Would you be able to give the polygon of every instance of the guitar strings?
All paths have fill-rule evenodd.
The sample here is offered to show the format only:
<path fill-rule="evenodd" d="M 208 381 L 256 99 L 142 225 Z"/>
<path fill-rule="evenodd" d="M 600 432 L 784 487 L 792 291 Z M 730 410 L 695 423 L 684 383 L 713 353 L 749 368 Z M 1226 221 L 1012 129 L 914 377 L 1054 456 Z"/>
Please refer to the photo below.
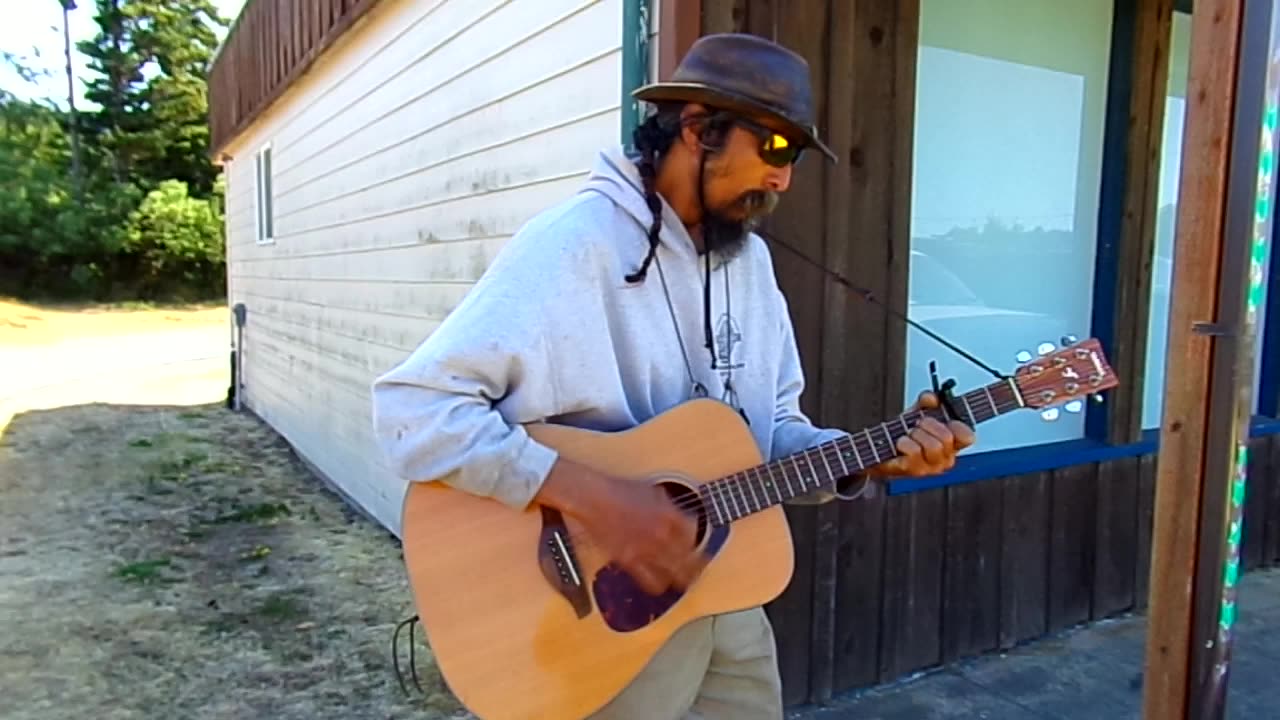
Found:
<path fill-rule="evenodd" d="M 845 467 L 838 442 L 852 442 L 858 454 L 879 459 L 876 442 L 864 431 L 859 431 L 836 440 L 826 442 L 818 446 L 794 453 L 790 456 L 804 456 L 806 461 L 812 464 L 811 456 L 815 454 L 828 466 L 838 463 Z M 697 487 L 707 489 L 706 500 L 726 500 L 733 504 L 724 506 L 729 509 L 740 504 L 739 496 L 733 495 L 732 485 L 748 477 L 752 471 L 763 474 L 762 465 L 707 482 Z M 703 496 L 696 494 L 692 497 L 682 497 L 674 503 L 679 510 L 693 510 L 703 505 Z M 1014 400 L 994 403 L 998 415 L 1019 407 L 1018 401 Z M 926 416 L 926 411 L 914 411 L 900 416 L 903 420 L 913 422 Z M 786 457 L 766 464 L 782 467 L 781 463 Z M 791 480 L 783 469 L 783 481 Z M 769 476 L 770 482 L 774 482 L 776 489 L 781 492 L 773 478 Z M 892 459 L 898 457 L 895 446 L 890 445 L 895 452 Z"/>
<path fill-rule="evenodd" d="M 781 490 L 771 472 L 758 466 L 701 484 L 692 496 L 681 497 L 673 503 L 681 511 L 700 509 L 709 516 L 713 510 L 721 519 L 727 514 L 735 514 L 740 505 L 745 504 L 749 512 L 752 507 L 747 500 L 748 490 L 755 489 L 749 485 L 745 489 L 739 484 L 754 471 L 761 477 L 768 471 L 768 480 L 774 484 L 775 493 L 781 499 Z M 867 428 L 788 456 L 794 464 L 798 462 L 796 456 L 803 455 L 806 461 L 812 465 L 811 453 L 815 452 L 829 470 L 833 459 L 846 468 L 838 442 L 850 441 L 860 461 L 864 452 L 880 462 L 878 446 Z M 975 401 L 981 403 L 979 392 L 986 396 L 985 404 L 991 406 L 993 418 L 1024 406 L 1017 396 L 994 398 L 989 387 L 967 393 L 959 398 L 964 402 L 972 420 L 974 414 L 969 395 L 975 395 Z M 942 422 L 948 420 L 940 408 L 928 410 L 917 410 L 905 413 L 890 422 L 900 422 L 906 430 L 908 425 L 931 415 Z M 1048 380 L 1039 380 L 1033 375 L 1022 386 L 1022 392 L 1032 394 L 1042 383 L 1049 389 L 1055 382 Z M 777 465 L 782 471 L 782 477 L 790 489 L 790 479 L 783 463 L 786 457 L 766 464 Z M 896 442 L 890 442 L 891 460 L 901 455 L 896 452 Z M 760 487 L 771 507 L 774 503 L 769 497 L 766 487 L 761 483 Z M 802 477 L 798 478 L 802 488 L 807 486 Z M 889 423 L 880 423 L 888 432 Z M 744 517 L 761 509 L 739 515 Z M 711 507 L 706 507 L 704 500 L 711 502 Z M 721 503 L 721 507 L 716 506 L 717 501 Z"/>
<path fill-rule="evenodd" d="M 736 514 L 735 510 L 743 506 L 748 492 L 738 487 L 739 495 L 734 495 L 730 486 L 757 468 L 752 468 L 696 486 L 694 495 L 677 498 L 673 504 L 681 511 L 701 510 L 710 525 L 718 525 L 712 521 L 713 516 L 723 517 L 727 514 Z M 871 439 L 862 430 L 847 436 L 794 454 L 809 457 L 815 450 L 824 463 L 830 465 L 831 461 L 840 461 L 841 451 L 838 446 L 838 442 L 851 440 L 861 450 L 871 450 L 871 443 L 860 445 L 859 435 Z M 588 535 L 569 535 L 573 549 L 597 549 L 600 545 Z M 994 403 L 998 414 L 1020 407 L 1016 399 L 1011 402 Z M 909 421 L 925 417 L 925 411 L 914 411 L 900 417 Z M 765 508 L 752 510 L 750 503 L 745 503 L 749 512 L 738 516 L 745 517 Z M 782 490 L 770 476 L 780 497 Z M 706 489 L 705 495 L 700 491 Z"/>
<path fill-rule="evenodd" d="M 801 455 L 810 466 L 814 464 L 813 453 L 829 469 L 837 463 L 843 468 L 848 469 L 838 442 L 851 442 L 859 459 L 863 456 L 873 457 L 880 463 L 879 445 L 866 430 L 848 434 L 839 440 L 829 441 L 818 446 L 794 453 L 788 457 L 795 465 Z M 775 494 L 781 498 L 781 489 L 771 472 L 759 466 L 702 484 L 699 488 L 707 488 L 706 499 L 727 501 L 724 508 L 731 510 L 742 504 L 750 508 L 748 496 L 755 497 L 755 487 L 742 488 L 742 480 L 749 480 L 753 470 L 761 479 L 766 479 L 774 485 Z M 1009 401 L 991 402 L 996 416 L 1018 408 L 1019 404 L 1016 398 Z M 692 510 L 703 504 L 701 495 L 690 498 L 682 498 L 675 503 L 680 510 Z M 903 415 L 896 421 L 913 422 L 929 415 L 928 411 L 914 411 Z M 782 478 L 790 491 L 791 478 L 787 474 L 784 463 L 787 458 L 782 458 L 766 465 L 776 465 L 782 469 Z M 758 488 L 772 505 L 766 486 L 761 483 Z M 894 453 L 890 459 L 901 456 L 896 450 L 896 443 L 890 443 L 890 450 Z M 796 479 L 804 489 L 808 485 L 802 477 Z"/>

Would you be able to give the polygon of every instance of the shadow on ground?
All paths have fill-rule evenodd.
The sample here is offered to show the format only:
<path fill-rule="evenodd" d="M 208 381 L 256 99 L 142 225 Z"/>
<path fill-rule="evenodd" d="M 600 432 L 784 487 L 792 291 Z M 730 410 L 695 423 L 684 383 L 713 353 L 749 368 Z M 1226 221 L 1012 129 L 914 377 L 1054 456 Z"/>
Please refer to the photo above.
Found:
<path fill-rule="evenodd" d="M 460 715 L 419 643 L 416 664 L 428 698 L 403 695 L 392 668 L 391 637 L 396 623 L 414 613 L 397 540 L 353 510 L 307 470 L 278 435 L 257 419 L 217 403 L 189 406 L 87 404 L 18 413 L 0 435 L 0 613 L 0 692 L 8 719 L 29 720 L 58 717 L 437 718 Z"/>

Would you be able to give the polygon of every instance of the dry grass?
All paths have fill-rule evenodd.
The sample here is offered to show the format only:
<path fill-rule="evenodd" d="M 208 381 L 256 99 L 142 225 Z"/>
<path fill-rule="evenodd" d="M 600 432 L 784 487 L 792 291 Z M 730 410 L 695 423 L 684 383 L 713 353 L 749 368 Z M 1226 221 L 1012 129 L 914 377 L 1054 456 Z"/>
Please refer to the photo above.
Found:
<path fill-rule="evenodd" d="M 0 615 L 0 690 L 6 718 L 29 720 L 59 717 L 146 718 L 438 718 L 462 714 L 434 672 L 419 631 L 417 661 L 427 698 L 403 695 L 393 673 L 390 643 L 395 623 L 413 613 L 397 542 L 325 489 L 264 424 L 215 404 L 190 407 L 92 405 L 26 412 L 15 416 L 0 442 Z M 407 663 L 406 636 L 401 637 L 401 667 Z"/>
<path fill-rule="evenodd" d="M 0 347 L 42 345 L 72 337 L 96 337 L 156 331 L 210 323 L 226 325 L 229 321 L 229 311 L 223 303 L 174 306 L 157 306 L 143 303 L 101 304 L 34 304 L 0 297 Z"/>

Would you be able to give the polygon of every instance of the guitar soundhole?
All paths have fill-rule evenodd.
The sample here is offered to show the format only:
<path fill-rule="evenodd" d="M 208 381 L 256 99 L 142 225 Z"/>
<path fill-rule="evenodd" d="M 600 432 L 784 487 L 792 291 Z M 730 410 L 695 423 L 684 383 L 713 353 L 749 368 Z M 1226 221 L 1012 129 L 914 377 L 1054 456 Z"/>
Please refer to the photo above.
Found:
<path fill-rule="evenodd" d="M 629 632 L 645 627 L 661 617 L 684 596 L 682 591 L 670 590 L 658 595 L 652 595 L 644 591 L 630 575 L 615 564 L 609 563 L 600 569 L 593 579 L 592 588 L 596 603 L 606 624 L 612 629 L 619 632 Z M 685 486 L 674 483 L 664 483 L 664 487 L 678 504 L 694 507 L 691 511 L 698 516 L 698 542 L 706 535 L 708 528 L 702 507 L 695 505 L 696 495 Z M 709 556 L 715 556 L 723 546 L 728 534 L 728 527 L 712 528 L 710 538 L 702 551 Z"/>

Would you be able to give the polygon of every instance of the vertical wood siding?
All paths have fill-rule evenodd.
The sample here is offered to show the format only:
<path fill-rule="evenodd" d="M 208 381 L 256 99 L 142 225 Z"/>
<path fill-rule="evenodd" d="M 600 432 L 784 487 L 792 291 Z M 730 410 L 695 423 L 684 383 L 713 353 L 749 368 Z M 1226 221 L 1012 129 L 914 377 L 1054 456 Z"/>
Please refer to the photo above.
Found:
<path fill-rule="evenodd" d="M 796 546 L 795 576 L 785 593 L 767 607 L 778 638 L 780 665 L 787 703 L 820 702 L 836 693 L 880 684 L 973 655 L 1008 648 L 1075 625 L 1147 608 L 1157 456 L 1147 455 L 820 507 L 787 508 Z M 810 162 L 797 167 L 791 191 L 765 230 L 904 312 L 906 307 L 918 3 L 870 0 L 702 0 L 702 32 L 747 31 L 775 39 L 806 57 L 812 71 L 821 129 L 842 162 L 832 167 Z M 823 424 L 857 429 L 901 410 L 905 344 L 902 324 L 854 297 L 785 249 L 774 247 L 779 279 L 789 303 L 808 382 L 802 405 Z M 1166 71 L 1170 0 L 1141 0 L 1121 31 L 1133 34 L 1133 56 L 1123 58 L 1127 112 L 1118 113 L 1118 140 L 1128 168 L 1114 213 L 1120 277 L 1132 278 L 1151 251 L 1151 203 L 1161 106 L 1158 100 Z M 1280 565 L 1280 436 L 1254 439 L 1244 524 L 1243 570 Z M 1116 289 L 1114 346 L 1129 376 L 1140 371 L 1147 311 L 1144 286 Z M 1111 438 L 1120 443 L 1133 438 L 1141 385 L 1130 385 L 1114 419 Z"/>
<path fill-rule="evenodd" d="M 533 214 L 575 192 L 598 149 L 619 140 L 621 0 L 381 0 L 249 126 L 229 140 L 228 252 L 230 301 L 248 305 L 243 372 L 247 403 L 352 500 L 398 535 L 403 484 L 383 466 L 371 432 L 370 381 L 414 349 L 460 301 L 511 235 Z M 255 233 L 255 152 L 268 142 L 272 149 L 275 238 L 259 245 Z"/>
<path fill-rule="evenodd" d="M 989 651 L 1003 650 L 1074 626 L 1123 614 L 1146 611 L 1149 582 L 1156 459 L 1155 454 L 1063 468 L 1048 472 L 981 481 L 889 498 L 886 504 L 884 543 L 872 542 L 870 552 L 880 552 L 885 574 L 861 578 L 886 608 L 879 618 L 853 606 L 838 615 L 841 630 L 837 668 L 876 668 L 875 672 L 837 672 L 836 692 L 892 681 L 905 675 Z M 1280 434 L 1251 440 L 1240 566 L 1244 572 L 1280 566 Z M 855 543 L 880 534 L 876 527 L 849 533 Z M 789 682 L 803 686 L 807 678 L 791 676 Z"/>
<path fill-rule="evenodd" d="M 330 46 L 380 0 L 249 0 L 242 10 L 210 69 L 209 86 L 211 145 L 216 152 L 257 117 Z"/>
<path fill-rule="evenodd" d="M 905 313 L 909 221 L 911 128 L 918 5 L 914 2 L 802 0 L 702 0 L 703 32 L 744 31 L 772 38 L 803 56 L 810 66 L 819 129 L 840 161 L 832 166 L 815 154 L 794 169 L 791 191 L 764 229 L 778 240 Z M 904 621 L 914 611 L 927 619 L 941 604 L 940 561 L 923 550 L 921 533 L 941 532 L 942 499 L 923 496 L 891 505 L 882 496 L 863 502 L 787 509 L 797 544 L 796 579 L 768 609 L 776 625 L 787 702 L 824 699 L 837 689 L 936 657 L 939 652 L 914 638 L 938 638 L 937 623 Z M 772 253 L 782 291 L 787 296 L 807 384 L 801 406 L 823 425 L 855 428 L 878 422 L 901 408 L 904 331 L 879 308 L 862 301 L 789 250 L 775 244 Z M 882 625 L 899 634 L 883 638 L 887 652 L 878 656 L 877 638 L 867 632 Z M 904 604 L 884 604 L 881 585 L 902 591 Z"/>

